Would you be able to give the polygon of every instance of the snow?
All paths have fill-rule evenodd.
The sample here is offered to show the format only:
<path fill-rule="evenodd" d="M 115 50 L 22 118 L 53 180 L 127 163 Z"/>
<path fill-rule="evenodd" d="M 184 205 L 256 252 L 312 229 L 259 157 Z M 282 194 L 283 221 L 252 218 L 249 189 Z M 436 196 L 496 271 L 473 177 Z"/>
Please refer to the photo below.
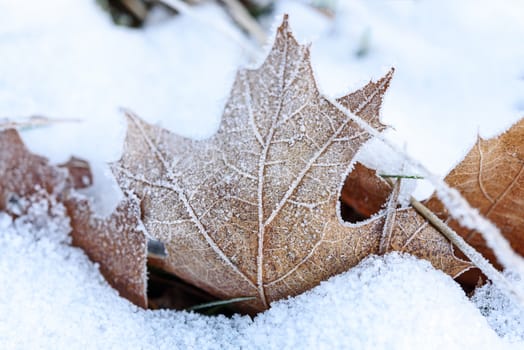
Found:
<path fill-rule="evenodd" d="M 490 283 L 483 286 L 475 291 L 472 300 L 486 318 L 488 322 L 499 335 L 510 341 L 522 341 L 524 338 L 524 307 L 515 304 L 497 287 Z M 507 279 L 517 288 L 524 291 L 524 283 L 521 279 L 508 274 Z"/>
<path fill-rule="evenodd" d="M 337 1 L 335 22 L 330 22 L 293 1 L 280 2 L 276 12 L 290 12 L 290 24 L 301 40 L 314 40 L 312 51 L 313 66 L 321 87 L 326 93 L 337 96 L 363 86 L 370 78 L 378 79 L 394 66 L 396 70 L 391 87 L 384 101 L 383 122 L 394 127 L 387 137 L 406 149 L 409 155 L 421 161 L 433 173 L 443 176 L 455 166 L 474 143 L 479 132 L 482 137 L 491 137 L 505 130 L 524 115 L 524 47 L 521 43 L 524 31 L 520 15 L 524 10 L 524 3 L 516 1 L 499 2 L 466 0 L 459 2 L 447 0 L 437 1 Z M 355 55 L 367 38 L 368 53 L 362 57 Z M 429 195 L 433 188 L 427 187 L 419 192 L 420 196 Z"/>
<path fill-rule="evenodd" d="M 118 296 L 80 249 L 69 247 L 68 223 L 57 206 L 51 219 L 42 214 L 46 209 L 36 205 L 33 212 L 14 221 L 0 212 L 0 345 L 9 349 L 54 348 L 320 348 L 466 348 L 493 349 L 524 347 L 524 311 L 490 284 L 478 290 L 471 302 L 451 279 L 422 261 L 396 254 L 369 258 L 357 267 L 296 298 L 272 304 L 271 309 L 252 320 L 247 317 L 206 317 L 185 312 L 140 310 Z M 0 119 L 38 115 L 82 121 L 22 132 L 30 148 L 58 163 L 73 155 L 88 159 L 95 170 L 95 186 L 90 193 L 98 199 L 101 210 L 108 212 L 117 202 L 118 194 L 104 164 L 119 157 L 125 129 L 120 107 L 130 108 L 143 118 L 184 135 L 202 139 L 215 131 L 237 67 L 249 61 L 237 42 L 207 23 L 212 22 L 236 31 L 221 9 L 211 4 L 196 7 L 192 16 L 201 16 L 202 21 L 183 15 L 152 22 L 144 31 L 119 28 L 90 0 L 77 1 L 57 0 L 23 2 L 0 0 Z M 383 121 L 395 127 L 386 136 L 440 177 L 453 167 L 476 140 L 477 132 L 487 138 L 501 132 L 524 114 L 524 28 L 520 16 L 524 9 L 521 2 L 454 1 L 339 1 L 334 21 L 296 1 L 279 1 L 273 14 L 265 20 L 272 29 L 281 12 L 289 12 L 292 29 L 302 41 L 313 39 L 312 53 L 313 67 L 322 90 L 331 96 L 340 95 L 363 86 L 370 78 L 378 79 L 393 65 L 397 71 L 384 102 Z M 394 155 L 376 151 L 383 147 L 378 143 L 363 151 L 361 157 L 392 171 L 406 170 Z M 418 196 L 427 195 L 433 188 L 418 186 Z"/>
<path fill-rule="evenodd" d="M 390 349 L 423 348 L 427 349 L 456 348 L 499 349 L 517 347 L 523 343 L 511 343 L 498 337 L 478 310 L 465 296 L 461 289 L 450 277 L 432 268 L 429 263 L 395 253 L 384 257 L 371 257 L 349 272 L 335 277 L 303 295 L 272 304 L 271 309 L 252 320 L 248 317 L 208 317 L 186 312 L 141 310 L 123 299 L 106 283 L 95 265 L 89 261 L 82 251 L 69 245 L 68 222 L 61 214 L 60 206 L 53 207 L 53 217 L 47 216 L 47 206 L 36 204 L 28 215 L 14 221 L 5 214 L 0 214 L 0 286 L 0 342 L 5 348 L 16 349 L 51 348 L 118 349 L 141 348 L 168 349 L 179 348 L 220 349 L 240 349 L 317 348 Z M 489 299 L 478 295 L 480 303 Z"/>
<path fill-rule="evenodd" d="M 52 128 L 47 128 L 24 133 L 24 139 L 30 148 L 56 162 L 66 161 L 72 154 L 89 160 L 94 170 L 96 188 L 92 191 L 95 195 L 111 193 L 112 182 L 107 174 L 106 162 L 117 160 L 120 156 L 125 128 L 120 107 L 128 108 L 150 122 L 157 122 L 186 136 L 203 137 L 211 135 L 217 127 L 223 107 L 237 68 L 242 59 L 239 48 L 220 32 L 200 24 L 196 26 L 193 20 L 182 16 L 175 21 L 165 21 L 149 28 L 143 32 L 115 27 L 107 16 L 90 0 L 76 2 L 55 0 L 47 2 L 33 1 L 31 5 L 23 6 L 16 2 L 0 0 L 0 55 L 3 69 L 0 67 L 0 119 L 43 115 L 47 117 L 80 120 L 81 122 L 61 123 Z M 117 204 L 118 198 L 97 197 L 106 214 Z M 205 6 L 199 10 L 203 17 L 214 15 L 224 15 L 212 6 Z M 61 142 L 48 142 L 52 138 Z M 195 128 L 196 123 L 202 127 Z"/>

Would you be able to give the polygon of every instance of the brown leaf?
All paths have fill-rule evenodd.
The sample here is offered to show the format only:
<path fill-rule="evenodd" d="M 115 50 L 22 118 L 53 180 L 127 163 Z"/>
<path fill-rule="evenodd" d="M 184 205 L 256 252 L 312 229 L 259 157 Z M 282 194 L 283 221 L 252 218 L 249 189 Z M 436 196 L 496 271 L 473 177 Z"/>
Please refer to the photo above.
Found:
<path fill-rule="evenodd" d="M 502 135 L 486 140 L 480 138 L 461 163 L 455 167 L 445 179 L 447 183 L 457 189 L 467 201 L 483 215 L 494 223 L 509 241 L 513 249 L 524 256 L 524 120 L 522 119 Z M 460 226 L 458 222 L 450 220 L 449 225 L 465 238 L 468 242 L 492 262 L 496 263 L 496 259 L 480 234 Z M 445 219 L 448 219 L 448 215 L 439 199 L 434 194 L 428 202 L 428 207 Z"/>
<path fill-rule="evenodd" d="M 139 306 L 147 308 L 147 240 L 141 227 L 139 202 L 129 195 L 115 210 L 108 218 L 100 218 L 94 213 L 88 200 L 73 197 L 68 199 L 65 204 L 71 219 L 73 245 L 80 247 L 86 252 L 90 259 L 100 264 L 100 271 L 109 283 L 124 297 Z"/>
<path fill-rule="evenodd" d="M 363 217 L 368 218 L 374 214 L 378 213 L 391 194 L 391 186 L 385 182 L 382 178 L 377 175 L 375 171 L 366 167 L 360 163 L 357 163 L 345 182 L 341 194 L 341 202 L 351 208 Z"/>
<path fill-rule="evenodd" d="M 65 163 L 58 166 L 67 169 L 74 188 L 77 189 L 87 188 L 93 184 L 93 178 L 90 167 L 88 162 L 82 159 L 76 157 L 72 157 Z"/>
<path fill-rule="evenodd" d="M 309 48 L 298 44 L 289 30 L 286 17 L 278 30 L 273 48 L 260 68 L 253 70 L 242 70 L 238 73 L 217 134 L 208 140 L 196 141 L 180 137 L 128 114 L 128 131 L 121 160 L 113 164 L 113 171 L 121 188 L 133 190 L 141 200 L 143 221 L 150 235 L 166 244 L 168 269 L 183 279 L 221 298 L 255 296 L 255 301 L 243 303 L 242 308 L 251 312 L 266 309 L 271 301 L 303 292 L 331 276 L 349 269 L 369 254 L 377 253 L 386 214 L 381 213 L 369 221 L 353 225 L 341 222 L 336 209 L 342 183 L 356 152 L 371 136 L 320 94 L 316 86 L 309 60 Z M 469 265 L 453 256 L 450 244 L 412 211 L 400 210 L 397 216 L 402 219 L 390 225 L 388 233 L 392 245 L 400 250 L 427 256 L 438 266 L 453 274 Z M 339 100 L 378 130 L 385 128 L 378 120 L 378 109 L 391 76 L 391 71 L 385 78 Z"/>
<path fill-rule="evenodd" d="M 83 188 L 91 181 L 91 174 L 87 162 L 74 158 L 60 167 L 50 165 L 47 159 L 33 154 L 25 146 L 18 133 L 14 130 L 0 131 L 0 205 L 0 209 L 14 216 L 18 216 L 24 214 L 33 201 L 44 199 L 61 203 L 65 206 L 71 221 L 73 244 L 84 249 L 90 258 L 100 264 L 100 270 L 111 285 L 123 295 L 138 305 L 146 307 L 147 303 L 146 298 L 146 239 L 143 232 L 139 229 L 139 207 L 136 201 L 129 198 L 122 202 L 115 212 L 108 218 L 96 218 L 87 199 L 72 191 L 74 187 Z"/>
<path fill-rule="evenodd" d="M 12 215 L 18 216 L 25 212 L 30 204 L 27 199 L 36 196 L 42 197 L 53 196 L 59 201 L 63 201 L 65 193 L 73 187 L 66 170 L 51 166 L 45 158 L 32 154 L 25 146 L 18 133 L 13 128 L 0 132 L 0 182 L 0 209 Z"/>

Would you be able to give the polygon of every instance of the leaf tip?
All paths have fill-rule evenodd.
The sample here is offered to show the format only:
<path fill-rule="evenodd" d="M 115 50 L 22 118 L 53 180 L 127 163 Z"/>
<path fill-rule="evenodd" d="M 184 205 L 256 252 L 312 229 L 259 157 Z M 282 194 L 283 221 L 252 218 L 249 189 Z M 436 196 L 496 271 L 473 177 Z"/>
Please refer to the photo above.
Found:
<path fill-rule="evenodd" d="M 276 38 L 275 42 L 278 41 L 278 37 L 283 37 L 281 38 L 285 41 L 291 39 L 296 42 L 296 40 L 293 35 L 289 22 L 289 16 L 288 14 L 284 14 L 280 25 L 277 30 Z"/>
<path fill-rule="evenodd" d="M 386 81 L 387 82 L 387 86 L 389 86 L 389 84 L 391 81 L 394 75 L 396 70 L 395 67 L 391 67 L 390 69 L 382 79 Z"/>
<path fill-rule="evenodd" d="M 278 31 L 283 32 L 289 31 L 289 16 L 286 12 L 283 16 L 282 22 L 278 29 Z"/>

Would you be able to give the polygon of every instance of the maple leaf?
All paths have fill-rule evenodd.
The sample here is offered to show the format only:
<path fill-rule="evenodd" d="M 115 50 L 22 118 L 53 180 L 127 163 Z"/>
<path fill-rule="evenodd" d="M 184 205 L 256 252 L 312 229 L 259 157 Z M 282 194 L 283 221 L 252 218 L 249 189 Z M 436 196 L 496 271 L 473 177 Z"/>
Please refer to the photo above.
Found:
<path fill-rule="evenodd" d="M 457 189 L 467 201 L 483 215 L 494 223 L 508 240 L 515 251 L 524 256 L 524 218 L 523 213 L 524 205 L 524 119 L 522 119 L 501 135 L 487 140 L 479 138 L 467 155 L 448 175 L 444 180 L 450 185 Z M 449 220 L 448 224 L 468 242 L 492 262 L 496 264 L 496 259 L 492 251 L 487 246 L 482 236 L 475 231 L 462 227 L 457 221 L 449 219 L 449 215 L 436 195 L 433 195 L 428 202 L 427 206 L 442 218 Z"/>
<path fill-rule="evenodd" d="M 342 222 L 337 212 L 339 192 L 357 149 L 371 137 L 365 130 L 321 95 L 317 89 L 309 59 L 309 47 L 298 44 L 292 35 L 285 17 L 277 32 L 273 48 L 259 69 L 238 71 L 218 132 L 210 139 L 199 141 L 184 138 L 147 123 L 128 112 L 128 130 L 122 158 L 111 166 L 122 189 L 133 191 L 141 200 L 142 220 L 150 235 L 164 243 L 167 251 L 166 268 L 183 279 L 221 298 L 255 296 L 255 300 L 242 303 L 241 308 L 252 312 L 266 309 L 271 301 L 303 292 L 331 276 L 347 270 L 369 254 L 378 253 L 381 240 L 386 237 L 385 251 L 398 249 L 427 258 L 453 276 L 471 265 L 453 256 L 451 245 L 413 210 L 396 209 L 396 203 L 391 203 L 390 208 L 368 221 L 354 225 Z M 391 71 L 383 78 L 337 101 L 378 130 L 385 129 L 377 117 L 382 98 L 391 78 Z"/>
<path fill-rule="evenodd" d="M 112 215 L 106 218 L 99 218 L 93 212 L 88 199 L 73 191 L 74 188 L 83 188 L 91 184 L 92 179 L 88 163 L 75 157 L 62 166 L 53 166 L 44 158 L 31 153 L 25 146 L 16 130 L 9 129 L 0 133 L 0 205 L 0 209 L 15 217 L 24 214 L 32 203 L 42 200 L 49 201 L 51 205 L 63 205 L 71 221 L 71 233 L 73 245 L 83 248 L 89 257 L 100 264 L 100 270 L 111 285 L 123 296 L 140 306 L 147 307 L 146 284 L 146 264 L 147 254 L 146 239 L 139 225 L 139 207 L 137 201 L 129 197 L 121 203 Z"/>

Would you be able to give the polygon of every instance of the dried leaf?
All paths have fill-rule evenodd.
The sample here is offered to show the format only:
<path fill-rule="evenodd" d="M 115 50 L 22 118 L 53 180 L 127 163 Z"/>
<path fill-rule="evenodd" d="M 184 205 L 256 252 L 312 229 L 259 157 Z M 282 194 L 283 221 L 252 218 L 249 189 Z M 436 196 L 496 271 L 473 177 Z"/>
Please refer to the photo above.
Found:
<path fill-rule="evenodd" d="M 387 200 L 391 193 L 391 186 L 380 177 L 376 175 L 375 171 L 366 167 L 360 163 L 357 163 L 345 182 L 344 186 L 341 193 L 341 202 L 353 209 L 362 216 L 367 218 L 379 212 L 379 211 Z"/>
<path fill-rule="evenodd" d="M 377 253 L 386 215 L 384 211 L 367 222 L 352 225 L 341 222 L 336 209 L 342 183 L 356 152 L 370 135 L 322 96 L 317 89 L 309 59 L 309 48 L 298 44 L 289 30 L 286 17 L 278 30 L 273 48 L 260 68 L 253 70 L 242 70 L 238 73 L 217 134 L 208 140 L 197 141 L 184 138 L 147 123 L 128 113 L 128 130 L 122 159 L 111 166 L 121 188 L 133 190 L 141 200 L 142 219 L 150 235 L 165 243 L 168 256 L 166 266 L 174 274 L 220 298 L 254 296 L 255 300 L 242 303 L 242 309 L 253 312 L 266 309 L 271 301 L 303 292 L 331 276 L 349 269 L 369 254 Z M 389 228 L 391 247 L 427 257 L 436 265 L 452 275 L 470 266 L 453 256 L 451 245 L 412 210 L 398 210 L 396 221 Z M 378 109 L 391 77 L 391 71 L 386 77 L 338 100 L 378 130 L 383 130 L 378 118 Z"/>
<path fill-rule="evenodd" d="M 51 196 L 55 197 L 59 202 L 65 199 L 64 194 L 73 187 L 66 170 L 51 166 L 45 158 L 33 154 L 26 148 L 17 131 L 13 129 L 9 129 L 0 132 L 0 175 L 0 209 L 12 215 L 18 216 L 25 212 L 30 204 L 26 199 L 36 196 L 44 197 Z"/>
<path fill-rule="evenodd" d="M 99 218 L 92 210 L 89 201 L 85 199 L 70 197 L 65 204 L 71 219 L 73 245 L 80 247 L 86 252 L 90 259 L 100 264 L 100 271 L 106 279 L 121 295 L 137 305 L 146 308 L 147 304 L 147 242 L 144 232 L 141 228 L 139 202 L 131 196 L 126 197 L 108 218 Z"/>
<path fill-rule="evenodd" d="M 0 205 L 0 209 L 14 216 L 23 215 L 34 200 L 46 199 L 52 202 L 57 201 L 65 206 L 71 221 L 73 244 L 84 249 L 91 259 L 99 263 L 101 272 L 109 282 L 114 287 L 123 295 L 138 305 L 146 307 L 147 303 L 146 298 L 146 239 L 139 227 L 140 210 L 137 202 L 131 198 L 126 199 L 109 218 L 97 218 L 93 213 L 87 199 L 73 192 L 73 188 L 82 188 L 91 182 L 91 175 L 88 164 L 84 161 L 74 158 L 60 167 L 50 165 L 47 159 L 33 154 L 26 148 L 17 132 L 13 129 L 0 132 Z"/>
<path fill-rule="evenodd" d="M 88 162 L 82 159 L 74 157 L 71 157 L 66 163 L 59 165 L 59 167 L 66 168 L 73 183 L 73 187 L 76 189 L 81 189 L 89 187 L 93 184 L 93 178 L 90 167 Z"/>
<path fill-rule="evenodd" d="M 486 140 L 480 138 L 461 163 L 455 167 L 445 179 L 447 183 L 457 189 L 467 201 L 483 215 L 494 223 L 508 240 L 515 251 L 524 256 L 524 187 L 524 119 L 522 119 L 502 135 Z M 460 226 L 458 222 L 451 220 L 448 224 L 465 238 L 468 242 L 492 262 L 496 264 L 496 259 L 492 252 L 487 246 L 481 235 L 476 232 Z M 444 219 L 448 218 L 448 214 L 439 199 L 434 194 L 428 203 L 428 207 Z"/>

